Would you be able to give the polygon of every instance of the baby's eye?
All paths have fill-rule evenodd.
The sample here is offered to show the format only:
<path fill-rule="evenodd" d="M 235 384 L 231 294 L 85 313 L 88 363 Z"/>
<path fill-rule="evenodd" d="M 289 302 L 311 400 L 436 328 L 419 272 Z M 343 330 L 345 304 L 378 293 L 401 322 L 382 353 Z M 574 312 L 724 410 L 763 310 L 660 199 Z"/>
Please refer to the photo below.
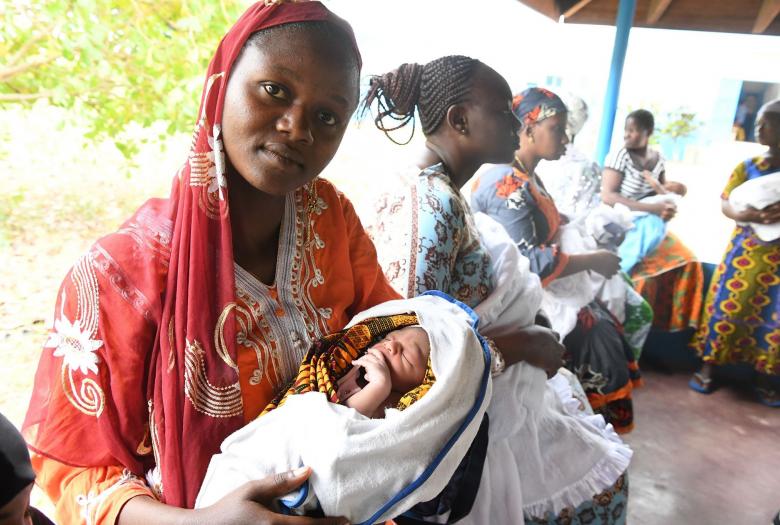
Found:
<path fill-rule="evenodd" d="M 285 91 L 281 86 L 274 84 L 263 84 L 263 88 L 267 94 L 274 98 L 281 99 L 286 99 L 287 95 Z"/>
<path fill-rule="evenodd" d="M 325 124 L 329 126 L 334 126 L 338 123 L 338 119 L 334 114 L 327 111 L 321 111 L 319 114 L 319 119 Z"/>

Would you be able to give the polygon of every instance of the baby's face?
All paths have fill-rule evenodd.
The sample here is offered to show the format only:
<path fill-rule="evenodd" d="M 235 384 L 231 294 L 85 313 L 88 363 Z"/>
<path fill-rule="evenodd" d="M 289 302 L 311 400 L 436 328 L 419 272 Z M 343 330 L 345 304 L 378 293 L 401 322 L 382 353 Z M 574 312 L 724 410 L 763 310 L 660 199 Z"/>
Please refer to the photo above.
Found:
<path fill-rule="evenodd" d="M 389 368 L 393 390 L 399 392 L 406 392 L 420 385 L 424 378 L 430 353 L 430 342 L 426 332 L 420 327 L 407 327 L 402 329 L 389 332 L 384 339 L 375 344 L 372 348 L 378 349 L 384 356 Z"/>

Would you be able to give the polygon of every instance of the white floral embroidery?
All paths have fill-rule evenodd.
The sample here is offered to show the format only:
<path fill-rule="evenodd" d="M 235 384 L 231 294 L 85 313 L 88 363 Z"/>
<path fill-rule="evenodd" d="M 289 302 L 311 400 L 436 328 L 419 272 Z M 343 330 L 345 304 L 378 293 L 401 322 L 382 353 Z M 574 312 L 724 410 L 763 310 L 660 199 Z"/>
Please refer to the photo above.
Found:
<path fill-rule="evenodd" d="M 147 471 L 145 476 L 147 484 L 157 498 L 161 500 L 162 492 L 162 475 L 160 470 L 158 466 L 155 466 Z"/>
<path fill-rule="evenodd" d="M 60 319 L 54 320 L 55 332 L 51 334 L 45 346 L 55 348 L 53 355 L 57 357 L 63 357 L 64 364 L 72 370 L 79 369 L 83 375 L 90 371 L 97 374 L 98 370 L 97 365 L 99 358 L 95 352 L 103 345 L 103 341 L 91 339 L 89 330 L 82 330 L 79 318 L 72 322 L 62 313 Z"/>
<path fill-rule="evenodd" d="M 87 494 L 80 494 L 76 496 L 76 502 L 81 508 L 81 516 L 87 525 L 92 525 L 97 523 L 103 505 L 110 495 L 121 487 L 128 485 L 134 485 L 140 488 L 147 488 L 142 479 L 132 474 L 129 470 L 125 469 L 119 479 L 113 484 L 100 492 L 92 490 Z"/>

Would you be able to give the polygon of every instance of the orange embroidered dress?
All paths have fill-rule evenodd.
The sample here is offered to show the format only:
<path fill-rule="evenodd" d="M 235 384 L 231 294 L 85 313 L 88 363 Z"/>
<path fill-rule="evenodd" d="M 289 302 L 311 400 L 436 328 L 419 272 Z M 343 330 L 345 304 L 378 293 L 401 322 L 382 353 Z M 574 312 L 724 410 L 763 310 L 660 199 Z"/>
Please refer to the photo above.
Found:
<path fill-rule="evenodd" d="M 32 454 L 39 484 L 56 503 L 58 523 L 113 523 L 126 500 L 138 495 L 161 496 L 153 426 L 150 432 L 144 361 L 148 359 L 155 334 L 154 306 L 139 301 L 163 284 L 170 248 L 170 221 L 153 213 L 154 202 L 146 205 L 116 233 L 98 241 L 65 278 L 57 308 L 56 324 L 71 323 L 71 333 L 53 332 L 51 343 L 77 344 L 100 341 L 91 364 L 83 356 L 84 371 L 66 355 L 55 356 L 59 349 L 68 352 L 63 345 L 44 347 L 42 360 L 56 368 L 56 380 L 36 379 L 37 389 L 46 384 L 49 396 L 48 433 L 56 427 L 60 436 L 49 436 L 53 448 Z M 183 402 L 212 420 L 236 416 L 241 424 L 254 419 L 295 374 L 312 341 L 342 328 L 355 313 L 398 296 L 387 283 L 378 266 L 373 245 L 366 235 L 350 202 L 327 181 L 316 180 L 317 204 L 310 209 L 308 186 L 288 196 L 281 232 L 275 285 L 267 286 L 235 264 L 235 301 L 222 310 L 236 328 L 236 369 L 232 383 L 218 384 L 211 380 L 199 340 L 187 343 L 182 362 L 173 358 L 169 367 L 184 370 Z M 105 450 L 85 450 L 85 456 L 100 455 L 102 465 L 81 465 L 69 458 L 56 457 L 56 442 L 81 443 L 87 449 L 98 445 L 89 435 L 98 424 L 119 425 L 141 468 L 132 468 Z M 157 282 L 134 282 L 126 272 L 135 261 L 108 260 L 109 245 L 130 243 L 150 256 L 136 261 L 154 265 Z M 148 318 L 145 328 L 123 341 L 112 334 L 112 319 L 127 317 Z M 127 407 L 119 422 L 105 421 L 106 411 L 101 409 L 108 397 L 133 386 L 136 394 L 112 400 Z M 109 369 L 106 354 L 121 355 L 134 371 L 129 377 Z M 212 338 L 224 343 L 225 323 L 219 322 L 213 327 Z M 28 417 L 27 436 L 37 430 Z M 214 451 L 202 451 L 207 463 Z M 198 434 L 189 434 L 186 439 L 198 442 Z M 142 406 L 130 407 L 131 398 Z M 78 323 L 81 336 L 72 330 Z"/>
<path fill-rule="evenodd" d="M 349 201 L 328 182 L 316 179 L 286 197 L 274 283 L 266 286 L 234 263 L 221 122 L 227 79 L 233 63 L 248 38 L 258 30 L 293 22 L 326 20 L 352 36 L 351 28 L 319 3 L 258 3 L 249 8 L 223 39 L 209 67 L 189 158 L 176 175 L 169 199 L 150 199 L 116 232 L 98 240 L 65 277 L 58 297 L 53 330 L 43 349 L 23 433 L 31 448 L 39 483 L 55 503 L 58 523 L 114 523 L 124 503 L 136 495 L 147 495 L 178 507 L 192 507 L 210 459 L 224 438 L 258 415 L 295 373 L 312 340 L 341 329 L 355 313 L 399 296 L 389 287 L 377 263 L 375 251 Z"/>

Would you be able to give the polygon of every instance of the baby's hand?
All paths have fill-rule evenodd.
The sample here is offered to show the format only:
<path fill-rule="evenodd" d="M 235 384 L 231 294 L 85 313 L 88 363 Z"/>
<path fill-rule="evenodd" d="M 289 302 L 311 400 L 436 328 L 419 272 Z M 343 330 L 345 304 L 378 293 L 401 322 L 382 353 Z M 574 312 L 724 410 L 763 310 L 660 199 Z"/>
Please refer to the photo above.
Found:
<path fill-rule="evenodd" d="M 365 355 L 353 361 L 353 365 L 362 367 L 366 371 L 365 378 L 369 383 L 365 388 L 371 388 L 383 393 L 385 397 L 391 393 L 392 385 L 389 367 L 382 352 L 374 348 L 369 348 Z"/>

